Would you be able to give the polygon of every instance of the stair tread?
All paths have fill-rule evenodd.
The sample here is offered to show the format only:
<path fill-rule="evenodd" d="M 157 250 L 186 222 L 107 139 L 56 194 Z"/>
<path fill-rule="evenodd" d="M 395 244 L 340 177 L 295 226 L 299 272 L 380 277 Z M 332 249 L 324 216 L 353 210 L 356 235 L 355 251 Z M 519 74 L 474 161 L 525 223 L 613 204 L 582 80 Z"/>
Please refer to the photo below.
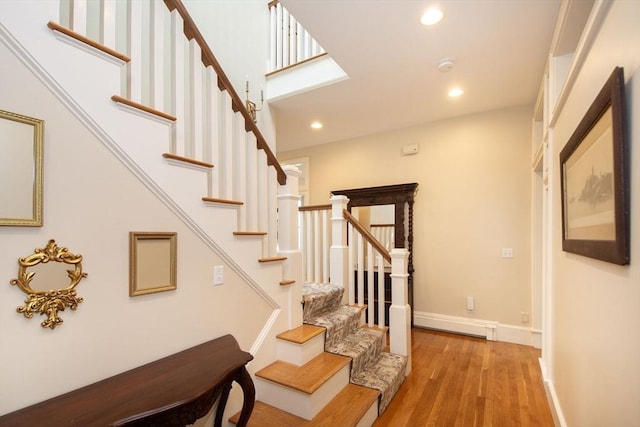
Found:
<path fill-rule="evenodd" d="M 359 385 L 379 390 L 381 394 L 379 405 L 379 413 L 382 413 L 386 408 L 391 400 L 395 395 L 401 384 L 404 382 L 408 357 L 389 353 L 381 353 L 378 359 L 357 374 L 351 376 L 350 382 Z"/>
<path fill-rule="evenodd" d="M 278 360 L 255 373 L 256 376 L 305 393 L 311 394 L 321 386 L 343 367 L 351 362 L 351 358 L 324 352 L 317 356 L 306 364 L 299 366 L 286 362 Z"/>
<path fill-rule="evenodd" d="M 299 344 L 302 344 L 319 335 L 325 332 L 325 328 L 312 325 L 304 324 L 300 326 L 277 335 L 277 338 L 292 342 Z"/>
<path fill-rule="evenodd" d="M 282 426 L 293 427 L 324 427 L 335 426 L 348 427 L 355 426 L 378 397 L 379 392 L 372 389 L 352 384 L 348 384 L 316 416 L 309 421 L 259 401 L 255 402 L 254 410 L 248 423 L 248 427 L 278 427 Z M 230 418 L 230 422 L 237 423 L 240 412 Z"/>
<path fill-rule="evenodd" d="M 286 286 L 291 285 L 295 283 L 296 283 L 296 281 L 292 279 L 285 279 L 287 280 L 282 280 L 279 284 L 282 286 Z"/>
<path fill-rule="evenodd" d="M 287 260 L 287 257 L 281 256 L 275 256 L 277 257 L 273 257 L 261 258 L 257 260 L 261 263 L 275 262 L 279 261 L 283 261 Z"/>
<path fill-rule="evenodd" d="M 244 205 L 244 202 L 235 200 L 223 199 L 211 197 L 202 197 L 202 200 L 205 202 L 215 203 L 222 204 L 239 206 Z"/>
<path fill-rule="evenodd" d="M 261 231 L 235 231 L 234 230 L 233 235 L 238 236 L 262 236 L 267 235 L 267 232 Z"/>

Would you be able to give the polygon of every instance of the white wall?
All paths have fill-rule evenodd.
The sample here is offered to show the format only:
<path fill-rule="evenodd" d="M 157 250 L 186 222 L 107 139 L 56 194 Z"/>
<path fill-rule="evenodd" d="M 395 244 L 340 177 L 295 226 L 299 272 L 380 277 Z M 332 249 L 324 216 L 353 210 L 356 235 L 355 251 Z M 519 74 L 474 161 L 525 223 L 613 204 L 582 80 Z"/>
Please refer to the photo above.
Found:
<path fill-rule="evenodd" d="M 326 204 L 331 190 L 415 182 L 419 184 L 414 207 L 414 313 L 425 320 L 433 315 L 454 316 L 457 320 L 470 321 L 481 319 L 529 329 L 530 323 L 521 323 L 521 312 L 531 313 L 530 258 L 530 127 L 531 107 L 520 107 L 473 115 L 301 150 L 278 153 L 279 160 L 309 157 L 310 183 L 310 204 Z M 402 156 L 402 145 L 419 143 L 419 154 Z M 475 296 L 476 307 L 474 312 L 466 312 L 466 296 Z M 501 258 L 501 249 L 514 248 L 514 258 Z"/>
<path fill-rule="evenodd" d="M 638 221 L 640 212 L 640 118 L 640 37 L 640 1 L 614 1 L 599 32 L 555 125 L 553 158 L 554 164 L 554 182 L 559 183 L 559 154 L 598 92 L 616 66 L 624 66 L 629 126 L 631 211 L 631 265 L 619 266 L 561 251 L 561 220 L 559 184 L 551 188 L 551 199 L 555 204 L 553 214 L 553 275 L 551 312 L 553 341 L 551 358 L 545 362 L 552 373 L 551 381 L 557 397 L 560 412 L 568 426 L 635 426 L 640 422 L 640 340 L 637 335 L 640 324 L 640 262 L 640 229 Z"/>
<path fill-rule="evenodd" d="M 0 227 L 0 414 L 7 413 L 227 333 L 232 333 L 244 350 L 250 349 L 272 312 L 272 308 L 229 268 L 225 268 L 225 283 L 221 286 L 212 286 L 212 266 L 222 264 L 219 258 L 138 181 L 119 162 L 31 73 L 0 41 L 0 108 L 44 120 L 44 227 Z M 19 257 L 28 255 L 52 238 L 72 252 L 83 255 L 83 268 L 89 275 L 77 288 L 77 292 L 84 300 L 76 311 L 66 310 L 60 314 L 65 323 L 53 330 L 40 327 L 41 315 L 28 320 L 15 311 L 27 297 L 9 281 L 17 277 Z M 129 268 L 128 235 L 129 231 L 174 231 L 178 233 L 178 269 L 177 290 L 132 298 L 128 296 Z"/>

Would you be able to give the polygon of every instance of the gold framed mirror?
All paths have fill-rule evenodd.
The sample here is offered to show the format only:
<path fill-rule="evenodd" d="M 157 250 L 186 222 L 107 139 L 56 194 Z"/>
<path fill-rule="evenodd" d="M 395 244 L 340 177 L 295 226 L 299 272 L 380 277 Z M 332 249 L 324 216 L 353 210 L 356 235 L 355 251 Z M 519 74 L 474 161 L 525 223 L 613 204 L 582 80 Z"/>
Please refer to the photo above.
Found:
<path fill-rule="evenodd" d="M 42 226 L 43 158 L 43 135 L 44 121 L 15 113 L 0 110 L 0 226 Z"/>
<path fill-rule="evenodd" d="M 36 248 L 33 254 L 18 259 L 19 269 L 17 278 L 10 281 L 11 285 L 16 285 L 28 295 L 24 306 L 17 307 L 17 312 L 22 314 L 27 318 L 32 318 L 35 313 L 48 316 L 41 324 L 42 327 L 53 329 L 64 321 L 59 316 L 59 311 L 63 311 L 68 307 L 72 310 L 76 310 L 79 303 L 83 302 L 83 298 L 77 296 L 75 288 L 87 274 L 82 271 L 82 255 L 70 253 L 67 248 L 58 246 L 52 238 L 44 248 Z M 73 266 L 73 269 L 65 269 L 69 266 Z M 69 280 L 65 287 L 64 280 Z"/>

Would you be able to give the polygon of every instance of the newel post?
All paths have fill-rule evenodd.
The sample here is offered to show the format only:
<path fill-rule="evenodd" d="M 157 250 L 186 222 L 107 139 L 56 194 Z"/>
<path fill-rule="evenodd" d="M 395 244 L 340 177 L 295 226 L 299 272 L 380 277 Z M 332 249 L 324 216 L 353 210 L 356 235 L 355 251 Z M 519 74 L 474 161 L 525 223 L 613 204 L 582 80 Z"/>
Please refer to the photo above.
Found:
<path fill-rule="evenodd" d="M 407 375 L 411 370 L 411 308 L 408 303 L 408 251 L 405 249 L 395 248 L 390 253 L 392 259 L 391 272 L 392 300 L 389 312 L 390 338 L 390 352 L 397 354 L 408 356 L 407 369 Z"/>
<path fill-rule="evenodd" d="M 287 176 L 286 185 L 278 185 L 278 224 L 277 228 L 278 234 L 278 254 L 287 258 L 283 265 L 283 276 L 285 280 L 295 280 L 294 284 L 289 287 L 288 299 L 288 327 L 292 329 L 302 324 L 302 312 L 301 308 L 303 276 L 302 271 L 302 257 L 298 241 L 298 223 L 299 219 L 298 208 L 300 199 L 299 190 L 299 179 L 302 174 L 296 166 L 286 165 L 282 167 Z"/>
<path fill-rule="evenodd" d="M 330 283 L 345 286 L 345 291 L 348 284 L 348 275 L 347 261 L 348 257 L 347 234 L 347 223 L 344 217 L 343 212 L 347 207 L 349 199 L 345 196 L 339 195 L 335 195 L 331 197 L 332 212 L 331 215 L 332 237 L 330 251 Z M 348 302 L 348 292 L 344 292 L 343 297 L 343 303 Z"/>

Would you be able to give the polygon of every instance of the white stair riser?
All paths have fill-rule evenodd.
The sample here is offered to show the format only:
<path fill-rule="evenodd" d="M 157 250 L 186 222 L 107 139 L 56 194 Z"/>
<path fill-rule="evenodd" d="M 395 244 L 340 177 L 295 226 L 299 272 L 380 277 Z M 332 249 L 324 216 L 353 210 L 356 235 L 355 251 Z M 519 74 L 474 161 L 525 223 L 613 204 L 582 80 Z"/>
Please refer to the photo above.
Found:
<path fill-rule="evenodd" d="M 264 379 L 256 376 L 257 399 L 263 402 L 305 419 L 310 420 L 318 414 L 349 382 L 349 373 L 350 367 L 348 363 L 342 368 L 312 394 L 308 394 Z"/>
<path fill-rule="evenodd" d="M 278 340 L 278 344 L 277 359 L 300 366 L 305 364 L 317 356 L 324 352 L 324 333 L 322 333 L 304 343 L 299 344 L 284 340 Z"/>
<path fill-rule="evenodd" d="M 373 425 L 378 416 L 378 398 L 372 404 L 365 414 L 358 423 L 355 427 L 369 427 Z"/>

